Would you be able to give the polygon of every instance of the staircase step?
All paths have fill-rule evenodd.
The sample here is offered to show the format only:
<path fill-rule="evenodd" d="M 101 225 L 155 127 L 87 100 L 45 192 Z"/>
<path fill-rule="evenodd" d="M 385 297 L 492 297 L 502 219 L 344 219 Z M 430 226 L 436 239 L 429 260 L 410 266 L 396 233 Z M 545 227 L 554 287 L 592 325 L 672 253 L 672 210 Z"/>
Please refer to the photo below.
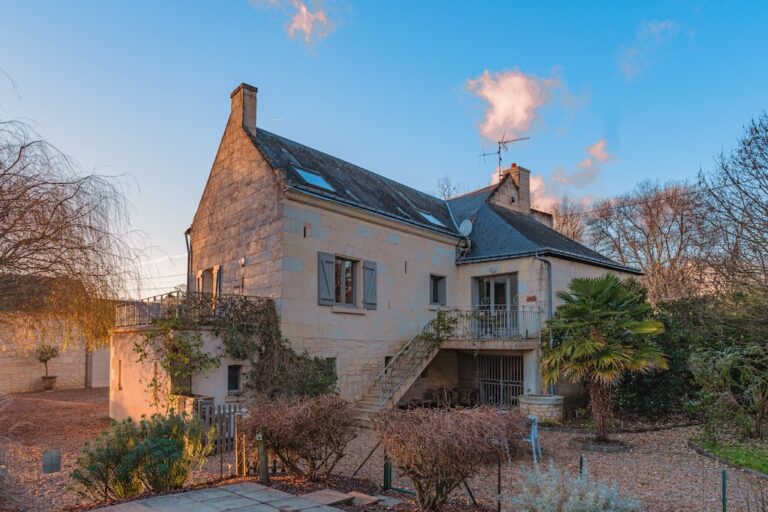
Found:
<path fill-rule="evenodd" d="M 353 497 L 353 501 L 352 503 L 354 506 L 363 507 L 379 503 L 380 498 L 376 496 L 372 496 L 362 493 L 356 491 L 348 492 L 348 495 Z"/>

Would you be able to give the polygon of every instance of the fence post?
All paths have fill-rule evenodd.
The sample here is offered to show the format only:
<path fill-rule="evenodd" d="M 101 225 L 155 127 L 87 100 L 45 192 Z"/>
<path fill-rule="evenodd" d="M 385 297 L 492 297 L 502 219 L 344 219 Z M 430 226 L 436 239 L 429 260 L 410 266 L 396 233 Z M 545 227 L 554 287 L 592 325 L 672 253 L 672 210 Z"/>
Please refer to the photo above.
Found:
<path fill-rule="evenodd" d="M 727 473 L 726 469 L 722 469 L 721 474 L 721 488 L 722 510 L 723 512 L 727 512 Z"/>
<path fill-rule="evenodd" d="M 257 434 L 258 448 L 258 466 L 260 482 L 263 485 L 269 485 L 269 478 L 268 457 L 266 445 L 265 432 L 264 427 L 261 427 L 259 433 Z"/>
<path fill-rule="evenodd" d="M 387 455 L 385 453 L 384 466 L 384 477 L 383 486 L 384 490 L 390 490 L 392 487 L 392 468 L 391 464 Z"/>

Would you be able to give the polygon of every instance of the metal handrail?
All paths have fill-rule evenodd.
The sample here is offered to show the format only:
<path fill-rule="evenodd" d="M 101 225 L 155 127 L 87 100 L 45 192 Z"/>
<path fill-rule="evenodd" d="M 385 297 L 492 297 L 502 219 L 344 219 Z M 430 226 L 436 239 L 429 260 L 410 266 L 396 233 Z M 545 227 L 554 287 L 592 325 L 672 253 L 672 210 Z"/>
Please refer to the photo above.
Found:
<path fill-rule="evenodd" d="M 528 340 L 540 340 L 541 326 L 541 309 L 534 307 L 486 308 L 482 306 L 468 311 L 463 311 L 458 309 L 442 312 L 444 325 L 440 327 L 443 331 L 438 334 L 442 340 L 470 340 L 474 341 L 515 339 Z M 396 381 L 397 373 L 406 373 L 410 376 L 414 375 L 416 370 L 431 353 L 434 349 L 435 336 L 427 336 L 435 333 L 435 324 L 432 320 L 423 327 L 421 331 L 406 342 L 384 368 L 376 377 L 379 389 L 379 405 L 383 406 L 391 398 L 407 379 L 405 375 Z M 406 360 L 407 354 L 413 354 L 411 361 Z M 407 367 L 401 368 L 404 363 Z"/>

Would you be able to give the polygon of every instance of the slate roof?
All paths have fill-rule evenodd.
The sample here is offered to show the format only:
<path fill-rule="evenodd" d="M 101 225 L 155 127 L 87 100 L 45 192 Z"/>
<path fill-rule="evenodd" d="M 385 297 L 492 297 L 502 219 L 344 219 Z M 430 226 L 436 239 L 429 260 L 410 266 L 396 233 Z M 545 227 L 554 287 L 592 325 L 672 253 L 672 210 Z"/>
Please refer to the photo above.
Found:
<path fill-rule="evenodd" d="M 459 237 L 457 226 L 445 201 L 414 189 L 335 157 L 279 136 L 262 129 L 257 129 L 256 136 L 251 138 L 273 168 L 280 170 L 291 188 L 313 195 L 370 211 L 411 224 L 438 232 Z M 321 175 L 336 191 L 332 192 L 310 185 L 296 172 L 296 168 L 312 171 Z M 434 225 L 420 215 L 419 210 L 429 213 L 439 220 L 445 227 Z"/>
<path fill-rule="evenodd" d="M 331 201 L 358 208 L 419 227 L 459 238 L 458 227 L 463 220 L 470 219 L 473 223 L 470 252 L 457 260 L 457 264 L 525 257 L 535 255 L 547 255 L 589 263 L 603 267 L 640 274 L 638 270 L 626 267 L 562 235 L 531 216 L 487 203 L 496 186 L 489 186 L 446 201 L 417 190 L 335 157 L 295 142 L 262 129 L 257 129 L 255 133 L 248 132 L 252 140 L 273 168 L 281 172 L 289 188 Z M 309 184 L 295 169 L 303 169 L 319 175 L 335 189 L 331 191 Z M 427 212 L 440 221 L 444 226 L 435 225 L 420 215 L 419 211 Z"/>

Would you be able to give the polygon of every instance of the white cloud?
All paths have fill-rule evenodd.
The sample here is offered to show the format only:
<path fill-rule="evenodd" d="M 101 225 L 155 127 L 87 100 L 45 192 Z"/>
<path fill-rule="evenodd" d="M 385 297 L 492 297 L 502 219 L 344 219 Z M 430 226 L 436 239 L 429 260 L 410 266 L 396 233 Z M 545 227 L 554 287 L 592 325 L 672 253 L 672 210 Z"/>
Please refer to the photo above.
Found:
<path fill-rule="evenodd" d="M 580 189 L 594 183 L 600 176 L 603 164 L 611 161 L 615 156 L 606 149 L 607 144 L 605 139 L 600 139 L 596 143 L 584 148 L 588 156 L 575 165 L 578 169 L 568 174 L 563 167 L 558 167 L 548 181 L 539 175 L 531 175 L 531 195 L 535 207 L 547 211 L 551 211 L 553 207 L 560 203 L 562 196 L 572 196 L 573 188 Z M 589 196 L 584 196 L 576 199 L 587 205 L 590 201 Z"/>
<path fill-rule="evenodd" d="M 305 44 L 309 44 L 326 36 L 330 31 L 330 23 L 325 11 L 319 9 L 312 13 L 308 8 L 305 3 L 300 0 L 293 0 L 292 3 L 296 11 L 289 24 L 287 30 L 291 38 L 303 32 L 303 39 Z"/>
<path fill-rule="evenodd" d="M 556 169 L 551 179 L 552 183 L 565 186 L 573 186 L 578 188 L 582 188 L 594 182 L 599 176 L 602 170 L 601 164 L 610 161 L 614 156 L 606 150 L 606 143 L 605 139 L 601 139 L 594 144 L 587 147 L 586 151 L 589 156 L 577 164 L 577 170 L 567 175 L 565 171 L 562 167 Z"/>
<path fill-rule="evenodd" d="M 626 78 L 633 78 L 653 64 L 655 55 L 668 41 L 676 36 L 679 30 L 679 24 L 672 20 L 655 20 L 653 21 L 640 23 L 636 32 L 635 39 L 630 43 L 625 43 L 620 47 L 617 60 L 619 69 Z"/>
<path fill-rule="evenodd" d="M 290 19 L 286 26 L 286 31 L 291 38 L 300 37 L 306 45 L 310 45 L 314 44 L 331 33 L 334 26 L 326 10 L 322 9 L 315 4 L 314 12 L 304 0 L 250 0 L 254 6 L 263 5 L 269 8 L 277 9 L 289 15 Z"/>
<path fill-rule="evenodd" d="M 492 73 L 486 70 L 478 77 L 467 81 L 467 88 L 487 103 L 484 119 L 479 128 L 482 136 L 490 140 L 498 141 L 501 137 L 512 138 L 517 137 L 529 131 L 538 115 L 538 111 L 550 101 L 552 89 L 560 84 L 557 78 L 541 78 L 515 70 Z"/>

